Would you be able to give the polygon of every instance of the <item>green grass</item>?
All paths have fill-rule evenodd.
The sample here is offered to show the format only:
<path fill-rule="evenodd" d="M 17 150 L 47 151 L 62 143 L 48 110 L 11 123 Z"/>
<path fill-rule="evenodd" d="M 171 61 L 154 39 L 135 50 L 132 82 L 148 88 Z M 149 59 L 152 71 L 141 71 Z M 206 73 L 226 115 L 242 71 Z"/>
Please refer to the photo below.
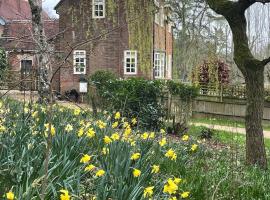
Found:
<path fill-rule="evenodd" d="M 246 136 L 242 134 L 238 133 L 233 133 L 225 131 L 221 131 L 213 130 L 214 135 L 213 136 L 213 140 L 218 142 L 223 143 L 228 145 L 232 144 L 241 146 L 243 148 L 245 144 Z M 190 134 L 195 137 L 199 137 L 202 130 L 206 128 L 202 126 L 190 126 L 189 131 Z M 270 140 L 269 138 L 265 138 L 265 145 L 267 149 L 270 149 Z"/>
<path fill-rule="evenodd" d="M 218 118 L 192 118 L 191 121 L 193 123 L 203 123 L 213 125 L 218 125 L 234 127 L 244 128 L 245 127 L 245 123 L 241 121 L 232 120 L 228 119 Z M 264 122 L 263 125 L 264 130 L 270 130 L 270 122 L 268 123 Z"/>

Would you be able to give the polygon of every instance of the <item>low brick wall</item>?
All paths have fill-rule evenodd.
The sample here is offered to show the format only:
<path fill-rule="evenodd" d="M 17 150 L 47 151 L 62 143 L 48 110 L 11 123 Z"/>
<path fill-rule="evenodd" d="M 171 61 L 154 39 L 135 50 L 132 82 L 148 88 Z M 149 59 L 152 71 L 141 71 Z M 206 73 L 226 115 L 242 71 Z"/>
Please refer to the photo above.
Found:
<path fill-rule="evenodd" d="M 222 118 L 222 117 L 226 118 L 239 119 L 244 119 L 246 108 L 246 101 L 242 99 L 225 98 L 221 99 L 218 97 L 204 96 L 200 96 L 195 100 L 194 100 L 192 108 L 193 114 L 194 117 L 199 116 L 218 117 Z M 264 114 L 263 119 L 269 121 L 270 121 L 270 103 L 266 102 L 265 105 L 264 110 Z"/>

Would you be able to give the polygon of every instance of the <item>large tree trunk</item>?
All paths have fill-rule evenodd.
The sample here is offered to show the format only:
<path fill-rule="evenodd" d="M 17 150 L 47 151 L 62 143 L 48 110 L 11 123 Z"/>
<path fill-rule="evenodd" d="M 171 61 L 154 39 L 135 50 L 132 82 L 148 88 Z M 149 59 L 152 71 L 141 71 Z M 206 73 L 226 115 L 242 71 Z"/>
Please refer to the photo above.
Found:
<path fill-rule="evenodd" d="M 246 160 L 248 164 L 257 165 L 265 169 L 267 168 L 267 164 L 265 148 L 264 141 L 263 129 L 262 125 L 264 105 L 264 70 L 260 68 L 256 70 L 256 69 L 247 69 L 245 78 L 246 80 L 247 102 L 246 117 Z"/>
<path fill-rule="evenodd" d="M 262 61 L 255 59 L 250 49 L 247 34 L 247 22 L 245 16 L 245 11 L 252 5 L 257 2 L 266 3 L 270 3 L 270 0 L 240 0 L 236 1 L 222 0 L 205 0 L 215 12 L 224 16 L 228 22 L 232 31 L 234 46 L 234 59 L 236 64 L 243 74 L 246 82 L 247 99 L 246 122 L 246 160 L 248 164 L 257 165 L 264 169 L 268 168 L 264 143 L 264 138 L 262 125 L 264 105 L 264 68 L 270 61 L 270 57 Z"/>

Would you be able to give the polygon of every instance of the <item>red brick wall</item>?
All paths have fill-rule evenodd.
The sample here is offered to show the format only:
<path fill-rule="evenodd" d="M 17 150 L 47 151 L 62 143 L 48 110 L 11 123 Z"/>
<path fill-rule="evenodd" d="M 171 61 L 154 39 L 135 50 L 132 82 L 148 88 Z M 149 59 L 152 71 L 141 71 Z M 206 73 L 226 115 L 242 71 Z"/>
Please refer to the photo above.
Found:
<path fill-rule="evenodd" d="M 67 63 L 60 69 L 60 91 L 63 93 L 68 90 L 75 89 L 79 92 L 79 83 L 80 77 L 88 78 L 90 75 L 99 70 L 109 70 L 113 72 L 118 76 L 123 78 L 127 78 L 131 76 L 124 75 L 124 51 L 129 49 L 129 34 L 126 22 L 125 10 L 123 0 L 120 0 L 118 12 L 114 18 L 114 24 L 108 14 L 107 12 L 105 19 L 92 19 L 92 0 L 80 0 L 76 1 L 66 0 L 61 3 L 61 5 L 56 9 L 60 16 L 59 22 L 60 32 L 65 31 L 59 42 L 59 48 L 63 53 L 63 59 L 68 55 Z M 79 43 L 98 36 L 103 33 L 108 31 L 113 30 L 104 37 L 93 40 L 95 41 L 90 41 L 82 46 L 76 47 L 75 50 L 85 50 L 87 55 L 87 64 L 86 62 L 87 71 L 86 75 L 77 75 L 73 73 L 73 62 L 72 47 L 77 45 Z M 165 27 L 161 28 L 155 24 L 155 34 L 158 34 L 155 38 L 156 43 L 155 45 L 155 49 L 161 49 L 168 52 L 168 54 L 172 52 L 172 43 L 170 34 L 165 34 Z M 152 48 L 145 51 L 144 56 L 148 57 L 151 69 L 150 72 L 146 73 L 140 69 L 140 65 L 138 62 L 138 71 L 136 76 L 141 76 L 150 79 L 154 78 L 152 70 L 153 62 L 151 63 L 153 56 L 153 46 Z M 153 30 L 151 29 L 149 33 L 153 39 Z M 115 28 L 121 26 L 121 28 Z"/>

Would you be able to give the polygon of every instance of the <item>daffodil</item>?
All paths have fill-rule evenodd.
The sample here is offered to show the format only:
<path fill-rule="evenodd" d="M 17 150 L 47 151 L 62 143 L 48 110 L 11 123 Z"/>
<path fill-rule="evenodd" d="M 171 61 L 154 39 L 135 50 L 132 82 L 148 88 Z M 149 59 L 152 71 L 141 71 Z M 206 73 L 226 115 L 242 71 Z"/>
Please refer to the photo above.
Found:
<path fill-rule="evenodd" d="M 153 139 L 155 137 L 155 133 L 153 132 L 152 132 L 148 135 L 150 136 L 148 137 Z"/>
<path fill-rule="evenodd" d="M 130 127 L 127 127 L 124 132 L 124 136 L 127 137 L 131 134 L 132 131 Z"/>
<path fill-rule="evenodd" d="M 140 158 L 141 154 L 139 153 L 134 153 L 131 157 L 130 159 L 133 160 L 138 160 Z"/>
<path fill-rule="evenodd" d="M 166 132 L 164 129 L 160 129 L 160 133 L 163 134 L 167 133 Z"/>
<path fill-rule="evenodd" d="M 120 135 L 117 133 L 115 133 L 111 135 L 111 139 L 115 141 L 119 140 L 120 139 Z"/>
<path fill-rule="evenodd" d="M 0 124 L 0 132 L 2 132 L 6 131 L 6 127 Z"/>
<path fill-rule="evenodd" d="M 70 132 L 73 130 L 73 126 L 69 124 L 67 124 L 66 128 L 65 126 L 65 131 Z"/>
<path fill-rule="evenodd" d="M 92 171 L 94 168 L 95 170 L 95 166 L 91 164 L 87 166 L 86 166 L 84 170 L 87 171 Z"/>
<path fill-rule="evenodd" d="M 63 189 L 59 191 L 63 194 L 60 195 L 60 200 L 70 200 L 71 199 L 68 191 Z"/>
<path fill-rule="evenodd" d="M 189 136 L 187 135 L 183 135 L 182 137 L 182 141 L 188 141 L 189 140 Z"/>
<path fill-rule="evenodd" d="M 32 118 L 36 118 L 38 114 L 38 111 L 36 111 L 32 113 Z"/>
<path fill-rule="evenodd" d="M 105 146 L 102 150 L 102 154 L 105 155 L 107 155 L 109 152 L 109 148 L 105 148 Z"/>
<path fill-rule="evenodd" d="M 141 137 L 143 140 L 147 140 L 149 138 L 149 134 L 146 132 L 142 134 Z"/>
<path fill-rule="evenodd" d="M 118 127 L 119 123 L 117 121 L 112 124 L 112 128 L 114 128 Z"/>
<path fill-rule="evenodd" d="M 102 122 L 104 121 L 99 120 L 98 119 L 97 124 L 100 129 L 102 129 L 106 128 L 106 123 Z"/>
<path fill-rule="evenodd" d="M 96 173 L 96 176 L 99 177 L 103 176 L 105 173 L 105 171 L 101 169 L 102 170 L 98 170 Z"/>
<path fill-rule="evenodd" d="M 182 198 L 188 198 L 190 194 L 190 192 L 183 192 L 181 195 Z"/>
<path fill-rule="evenodd" d="M 167 183 L 164 185 L 163 192 L 166 193 L 171 194 L 169 195 L 174 194 L 177 192 L 178 188 L 177 184 L 171 179 L 168 179 Z"/>
<path fill-rule="evenodd" d="M 134 169 L 133 172 L 133 176 L 137 178 L 138 177 L 141 175 L 141 171 L 138 169 Z"/>
<path fill-rule="evenodd" d="M 193 144 L 191 148 L 191 152 L 192 150 L 193 152 L 197 150 L 198 149 L 198 145 L 197 144 Z"/>
<path fill-rule="evenodd" d="M 75 109 L 74 111 L 74 115 L 77 116 L 81 113 L 81 110 L 79 109 Z"/>
<path fill-rule="evenodd" d="M 91 156 L 87 155 L 89 154 L 84 154 L 80 161 L 82 163 L 87 163 L 91 160 Z"/>
<path fill-rule="evenodd" d="M 166 153 L 165 155 L 166 157 L 171 159 L 172 160 L 176 160 L 177 156 L 177 155 L 174 151 L 173 149 L 169 149 Z"/>
<path fill-rule="evenodd" d="M 177 200 L 177 197 L 173 196 L 172 197 L 171 196 L 169 200 Z"/>
<path fill-rule="evenodd" d="M 95 137 L 95 132 L 93 128 L 89 128 L 87 132 L 87 136 L 91 138 Z"/>
<path fill-rule="evenodd" d="M 106 136 L 103 138 L 105 144 L 110 144 L 112 141 L 110 137 Z"/>
<path fill-rule="evenodd" d="M 162 147 L 166 145 L 167 143 L 167 142 L 166 138 L 162 138 L 159 142 L 159 145 Z"/>
<path fill-rule="evenodd" d="M 82 128 L 80 128 L 78 132 L 78 137 L 79 137 L 83 136 L 84 132 L 84 129 Z"/>
<path fill-rule="evenodd" d="M 144 196 L 144 198 L 151 197 L 152 197 L 152 196 L 154 192 L 153 193 L 154 186 L 148 186 L 150 187 L 146 187 L 144 190 L 143 198 Z"/>
<path fill-rule="evenodd" d="M 177 185 L 181 183 L 182 179 L 180 178 L 174 178 L 174 180 L 173 180 Z"/>
<path fill-rule="evenodd" d="M 160 170 L 160 166 L 156 165 L 154 165 L 153 164 L 151 173 L 155 173 L 155 174 L 159 172 Z"/>
<path fill-rule="evenodd" d="M 120 112 L 118 112 L 116 113 L 114 118 L 117 120 L 120 119 L 121 115 Z"/>
<path fill-rule="evenodd" d="M 134 117 L 131 121 L 132 126 L 133 125 L 136 125 L 137 123 L 137 119 L 135 118 Z"/>
<path fill-rule="evenodd" d="M 6 193 L 6 196 L 7 200 L 14 200 L 15 198 L 15 196 L 13 192 L 12 191 L 8 191 L 10 192 Z"/>

